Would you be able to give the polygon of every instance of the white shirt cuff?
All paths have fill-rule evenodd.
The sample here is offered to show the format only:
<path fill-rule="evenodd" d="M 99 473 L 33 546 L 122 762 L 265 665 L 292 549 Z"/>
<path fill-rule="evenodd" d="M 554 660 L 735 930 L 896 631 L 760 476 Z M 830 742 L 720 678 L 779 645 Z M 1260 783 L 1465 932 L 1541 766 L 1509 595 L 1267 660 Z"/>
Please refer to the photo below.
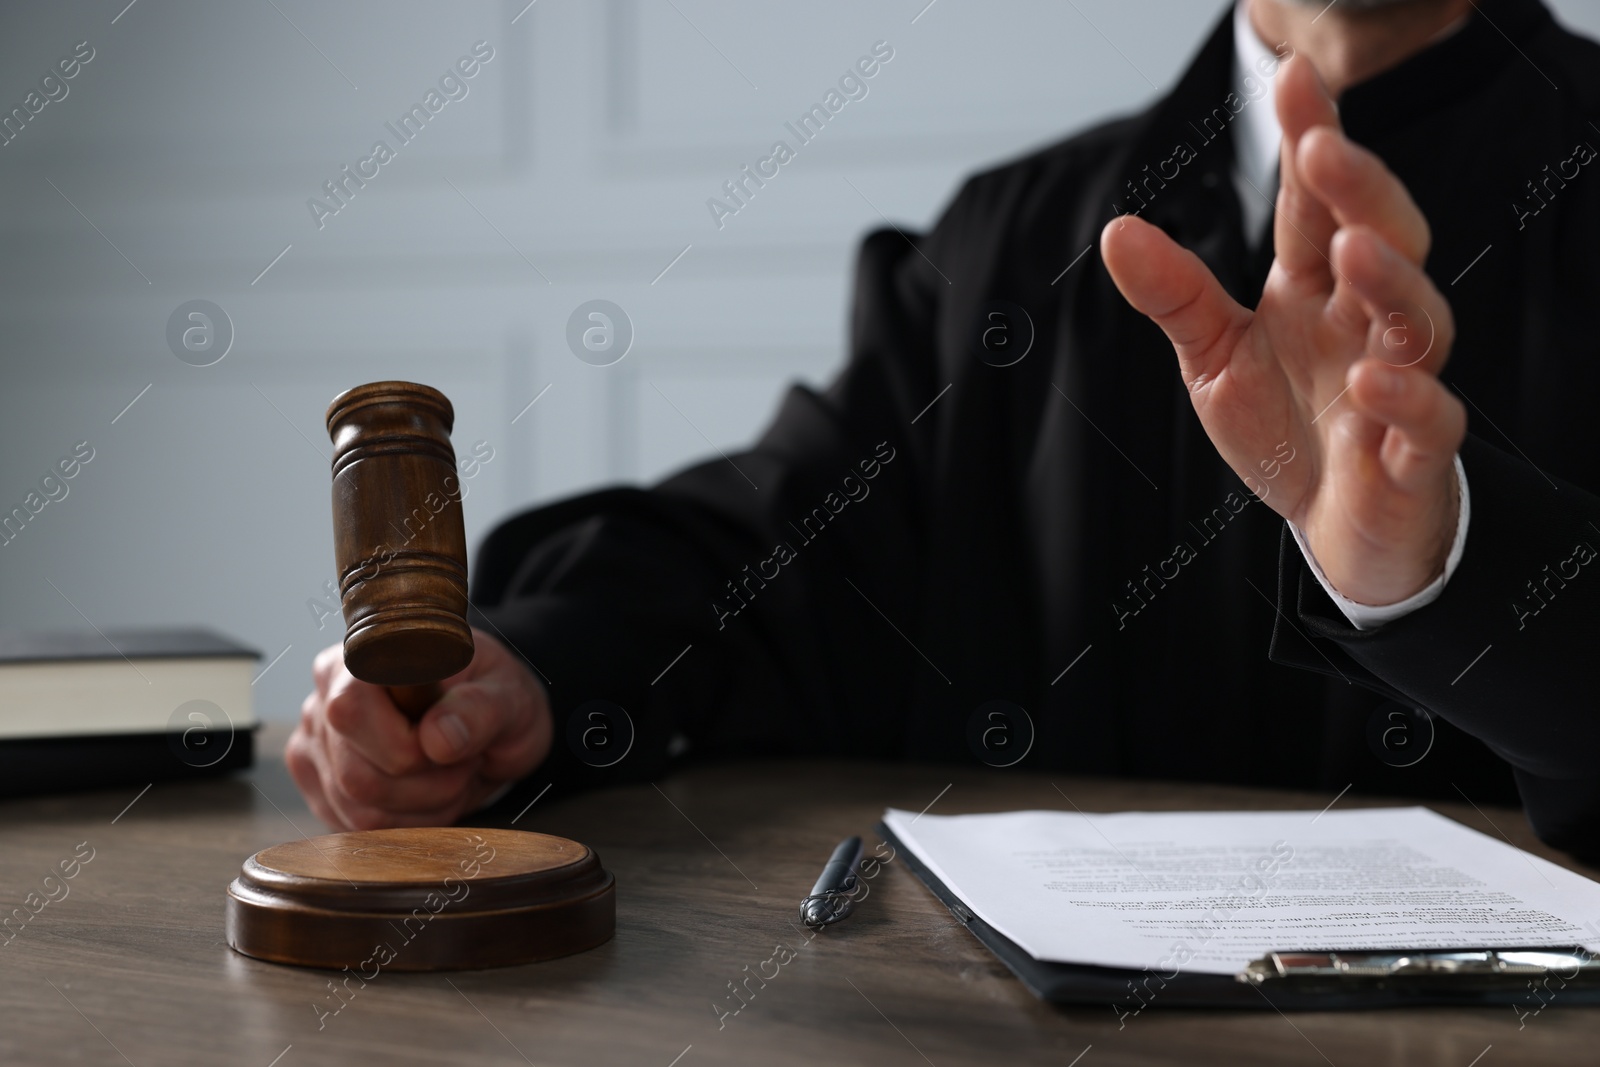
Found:
<path fill-rule="evenodd" d="M 1291 522 L 1288 526 L 1308 565 L 1319 584 L 1353 626 L 1359 630 L 1371 630 L 1430 604 L 1436 600 L 1457 568 L 1463 555 L 1470 515 L 1470 495 L 1463 465 L 1458 454 L 1453 463 L 1458 482 L 1460 506 L 1454 540 L 1442 574 L 1425 588 L 1400 602 L 1379 606 L 1362 604 L 1345 597 L 1333 588 L 1313 555 L 1301 530 Z"/>

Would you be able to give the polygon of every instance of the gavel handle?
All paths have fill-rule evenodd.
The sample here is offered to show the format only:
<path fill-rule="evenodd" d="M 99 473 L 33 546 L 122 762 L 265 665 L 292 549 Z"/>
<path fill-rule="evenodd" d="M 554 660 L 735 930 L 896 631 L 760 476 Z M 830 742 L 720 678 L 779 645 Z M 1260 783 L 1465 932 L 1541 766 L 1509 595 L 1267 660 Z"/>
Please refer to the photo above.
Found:
<path fill-rule="evenodd" d="M 404 715 L 413 722 L 419 721 L 430 707 L 443 695 L 443 688 L 437 683 L 427 683 L 419 685 L 387 687 L 387 693 Z"/>

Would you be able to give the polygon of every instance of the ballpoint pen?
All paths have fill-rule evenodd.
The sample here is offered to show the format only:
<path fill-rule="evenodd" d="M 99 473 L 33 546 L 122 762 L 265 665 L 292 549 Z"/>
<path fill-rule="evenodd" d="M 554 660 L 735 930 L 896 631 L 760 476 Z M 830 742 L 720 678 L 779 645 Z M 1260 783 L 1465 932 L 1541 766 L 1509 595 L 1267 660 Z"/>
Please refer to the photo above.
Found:
<path fill-rule="evenodd" d="M 800 903 L 800 916 L 805 925 L 813 929 L 819 929 L 843 919 L 851 913 L 856 902 L 855 892 L 858 882 L 858 872 L 863 846 L 861 836 L 852 836 L 837 846 L 811 891 Z"/>

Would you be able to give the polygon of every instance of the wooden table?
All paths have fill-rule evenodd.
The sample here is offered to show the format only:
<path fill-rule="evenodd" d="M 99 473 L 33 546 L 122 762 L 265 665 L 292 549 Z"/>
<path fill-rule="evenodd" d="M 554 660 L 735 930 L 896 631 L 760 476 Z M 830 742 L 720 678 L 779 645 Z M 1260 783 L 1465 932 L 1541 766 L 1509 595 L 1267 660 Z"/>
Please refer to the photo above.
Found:
<path fill-rule="evenodd" d="M 1215 787 L 1070 778 L 998 771 L 838 762 L 769 764 L 692 770 L 659 783 L 536 803 L 516 825 L 578 838 L 596 848 L 619 882 L 616 939 L 586 955 L 525 967 L 444 975 L 382 974 L 343 1001 L 329 991 L 330 973 L 272 965 L 238 956 L 222 942 L 224 888 L 248 855 L 270 844 L 322 830 L 301 802 L 278 758 L 285 732 L 271 728 L 261 738 L 262 764 L 249 776 L 210 783 L 156 786 L 133 802 L 135 790 L 0 803 L 0 907 L 17 908 L 84 841 L 94 856 L 0 951 L 0 1063 L 8 1065 L 240 1065 L 626 1064 L 687 1067 L 709 1064 L 1044 1064 L 1089 1067 L 1145 1063 L 1451 1067 L 1594 1063 L 1600 1013 L 1555 1004 L 1522 1026 L 1510 1008 L 1279 1015 L 1272 1012 L 1147 1011 L 1120 1024 L 1111 1006 L 1059 1009 L 1037 1002 L 896 862 L 887 866 L 855 917 L 809 942 L 791 919 L 837 839 L 870 828 L 886 805 L 943 812 L 1066 807 L 1062 792 L 1083 810 L 1324 807 L 1332 797 Z M 1561 862 L 1536 844 L 1519 813 L 1445 803 L 1442 812 Z M 729 986 L 762 969 L 781 943 L 793 954 L 735 1016 Z M 1340 807 L 1372 802 L 1346 795 Z"/>

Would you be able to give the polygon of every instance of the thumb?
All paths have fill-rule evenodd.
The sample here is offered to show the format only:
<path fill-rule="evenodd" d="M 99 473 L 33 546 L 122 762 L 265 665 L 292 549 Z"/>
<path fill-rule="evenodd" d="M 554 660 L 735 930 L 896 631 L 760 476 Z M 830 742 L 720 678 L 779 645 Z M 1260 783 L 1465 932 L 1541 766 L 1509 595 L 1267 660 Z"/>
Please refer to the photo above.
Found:
<path fill-rule="evenodd" d="M 1214 377 L 1225 365 L 1232 340 L 1249 325 L 1253 315 L 1233 300 L 1198 256 L 1177 244 L 1159 228 L 1133 216 L 1122 216 L 1107 223 L 1101 234 L 1102 259 L 1119 290 L 1134 308 L 1149 317 L 1162 329 L 1175 348 L 1186 385 Z"/>
<path fill-rule="evenodd" d="M 505 731 L 511 708 L 510 701 L 490 677 L 458 684 L 447 690 L 435 705 L 428 710 L 418 725 L 418 739 L 425 756 L 439 764 L 452 764 L 479 755 Z"/>

